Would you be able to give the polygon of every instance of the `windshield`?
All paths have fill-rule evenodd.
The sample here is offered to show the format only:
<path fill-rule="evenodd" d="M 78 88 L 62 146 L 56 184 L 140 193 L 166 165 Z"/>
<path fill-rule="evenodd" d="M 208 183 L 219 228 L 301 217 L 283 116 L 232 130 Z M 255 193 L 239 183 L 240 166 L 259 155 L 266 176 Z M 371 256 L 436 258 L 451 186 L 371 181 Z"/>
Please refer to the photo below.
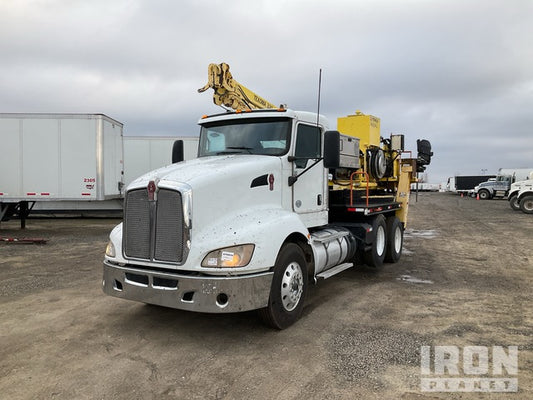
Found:
<path fill-rule="evenodd" d="M 229 121 L 219 121 L 202 125 L 200 134 L 199 157 L 227 154 L 246 154 L 273 155 L 277 156 L 285 154 L 288 150 L 291 127 L 291 120 L 286 118 L 260 118 L 256 119 L 244 119 L 237 121 L 233 120 Z"/>

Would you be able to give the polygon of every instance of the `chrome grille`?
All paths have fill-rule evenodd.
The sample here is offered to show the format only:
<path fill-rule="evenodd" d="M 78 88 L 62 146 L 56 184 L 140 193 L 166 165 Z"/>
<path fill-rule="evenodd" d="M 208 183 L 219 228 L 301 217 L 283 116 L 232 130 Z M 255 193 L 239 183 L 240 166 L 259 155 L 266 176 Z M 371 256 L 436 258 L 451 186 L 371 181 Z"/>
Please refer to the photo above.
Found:
<path fill-rule="evenodd" d="M 128 192 L 125 203 L 123 246 L 125 258 L 128 258 L 175 263 L 181 263 L 183 258 L 185 239 L 185 227 L 181 193 L 173 190 L 161 189 L 157 191 L 156 201 L 150 201 L 147 189 L 139 189 Z"/>
<path fill-rule="evenodd" d="M 124 217 L 124 227 L 123 244 L 125 255 L 131 258 L 150 259 L 150 244 L 151 240 L 150 221 L 150 204 L 148 198 L 148 191 L 145 189 L 131 191 L 128 193 L 125 204 Z"/>
<path fill-rule="evenodd" d="M 154 256 L 156 260 L 171 262 L 181 262 L 182 258 L 184 242 L 183 221 L 183 212 L 181 196 L 179 192 L 168 190 L 160 190 L 158 196 L 156 218 L 155 243 L 155 252 Z"/>

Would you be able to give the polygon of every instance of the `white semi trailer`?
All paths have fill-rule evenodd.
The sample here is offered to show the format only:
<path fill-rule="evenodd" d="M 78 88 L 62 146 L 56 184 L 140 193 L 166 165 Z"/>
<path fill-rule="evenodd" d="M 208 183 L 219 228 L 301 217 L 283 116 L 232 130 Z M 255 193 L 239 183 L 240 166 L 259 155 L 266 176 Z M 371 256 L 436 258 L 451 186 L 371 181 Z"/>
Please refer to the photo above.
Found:
<path fill-rule="evenodd" d="M 116 199 L 122 197 L 123 179 L 123 124 L 103 114 L 31 114 L 1 113 L 0 118 L 0 142 L 1 146 L 0 169 L 0 221 L 15 212 L 20 216 L 22 228 L 29 212 L 36 202 L 69 201 L 86 202 Z"/>
<path fill-rule="evenodd" d="M 25 226 L 25 219 L 32 210 L 36 212 L 69 213 L 74 212 L 83 214 L 98 211 L 121 211 L 123 207 L 123 188 L 145 172 L 171 164 L 173 144 L 179 139 L 183 146 L 184 160 L 196 158 L 198 137 L 124 136 L 123 124 L 103 114 L 41 114 L 27 113 L 7 114 L 0 114 L 0 167 L 3 172 L 0 176 L 0 221 L 15 215 L 21 218 L 21 225 Z"/>

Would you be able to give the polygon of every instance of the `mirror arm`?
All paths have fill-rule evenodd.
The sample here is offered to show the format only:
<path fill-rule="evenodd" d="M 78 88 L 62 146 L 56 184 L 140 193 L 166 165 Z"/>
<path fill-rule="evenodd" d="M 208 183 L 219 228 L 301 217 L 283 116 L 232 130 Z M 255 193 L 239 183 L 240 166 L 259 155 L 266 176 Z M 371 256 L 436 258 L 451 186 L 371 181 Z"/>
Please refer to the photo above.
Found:
<path fill-rule="evenodd" d="M 299 174 L 295 176 L 290 176 L 288 179 L 288 186 L 292 186 L 297 181 L 299 177 L 319 163 L 319 162 L 323 160 L 323 158 L 318 158 L 315 162 Z M 296 157 L 292 156 L 289 156 L 288 160 L 292 162 L 293 161 L 300 159 L 305 159 L 309 160 L 310 158 L 301 157 L 301 158 Z"/>

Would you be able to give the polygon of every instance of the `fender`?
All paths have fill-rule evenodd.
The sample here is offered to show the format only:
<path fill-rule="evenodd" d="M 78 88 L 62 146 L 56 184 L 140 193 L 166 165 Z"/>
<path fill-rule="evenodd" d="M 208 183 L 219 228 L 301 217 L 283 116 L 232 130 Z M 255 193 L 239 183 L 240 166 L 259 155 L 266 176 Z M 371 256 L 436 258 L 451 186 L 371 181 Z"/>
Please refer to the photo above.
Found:
<path fill-rule="evenodd" d="M 197 251 L 199 247 L 203 250 L 201 254 L 189 254 L 189 258 L 194 258 L 187 261 L 186 266 L 191 262 L 199 266 L 204 257 L 211 251 L 230 246 L 250 243 L 255 245 L 254 253 L 250 262 L 246 267 L 232 269 L 208 268 L 201 268 L 202 271 L 211 274 L 239 274 L 265 271 L 274 266 L 278 254 L 284 242 L 292 234 L 297 233 L 308 238 L 309 231 L 296 213 L 279 208 L 250 208 L 240 211 L 238 215 L 233 215 L 217 220 L 215 224 L 194 235 L 192 239 L 196 245 L 192 246 Z"/>

